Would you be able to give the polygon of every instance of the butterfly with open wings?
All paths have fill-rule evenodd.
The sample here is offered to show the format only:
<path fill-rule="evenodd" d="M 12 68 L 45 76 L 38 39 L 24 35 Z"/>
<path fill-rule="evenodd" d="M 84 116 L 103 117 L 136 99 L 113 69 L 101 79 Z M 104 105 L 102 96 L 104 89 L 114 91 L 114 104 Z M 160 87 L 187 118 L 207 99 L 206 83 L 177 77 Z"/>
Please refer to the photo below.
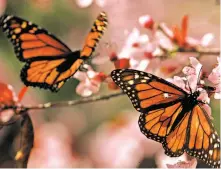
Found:
<path fill-rule="evenodd" d="M 179 87 L 163 79 L 149 73 L 130 69 L 119 69 L 112 71 L 111 76 L 115 83 L 127 94 L 136 110 L 142 113 L 141 114 L 138 123 L 141 131 L 146 137 L 161 143 L 163 146 L 167 155 L 171 157 L 176 157 L 181 155 L 185 152 L 190 155 L 199 158 L 208 164 L 213 167 L 220 167 L 220 140 L 218 135 L 214 128 L 210 118 L 203 107 L 204 102 L 197 100 L 200 94 L 198 90 L 188 93 Z"/>
<path fill-rule="evenodd" d="M 39 88 L 49 89 L 56 92 L 60 89 L 69 78 L 73 76 L 78 69 L 83 65 L 84 61 L 91 57 L 99 40 L 103 34 L 108 24 L 106 12 L 101 12 L 95 21 L 91 30 L 87 36 L 82 50 L 75 51 L 71 51 L 66 45 L 45 29 L 41 28 L 35 24 L 18 17 L 10 15 L 6 15 L 1 16 L 0 21 L 0 25 L 3 31 L 7 36 L 13 44 L 15 53 L 20 61 L 25 62 L 25 65 L 21 71 L 20 75 L 22 80 L 26 86 L 41 87 Z"/>

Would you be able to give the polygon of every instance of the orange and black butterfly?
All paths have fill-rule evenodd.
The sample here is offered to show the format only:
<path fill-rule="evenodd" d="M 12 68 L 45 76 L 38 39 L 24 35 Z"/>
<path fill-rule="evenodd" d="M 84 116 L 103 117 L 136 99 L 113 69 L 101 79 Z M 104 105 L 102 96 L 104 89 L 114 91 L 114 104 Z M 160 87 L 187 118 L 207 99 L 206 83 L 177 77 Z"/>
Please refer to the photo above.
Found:
<path fill-rule="evenodd" d="M 28 21 L 22 19 L 18 17 L 10 15 L 3 15 L 0 19 L 0 25 L 7 36 L 11 41 L 14 47 L 14 50 L 19 60 L 26 63 L 21 72 L 21 78 L 25 85 L 28 86 L 41 87 L 39 88 L 49 89 L 52 91 L 58 91 L 69 78 L 73 76 L 78 69 L 83 65 L 84 61 L 90 57 L 93 53 L 98 42 L 105 30 L 108 22 L 106 13 L 101 12 L 95 21 L 91 30 L 87 36 L 85 43 L 82 50 L 72 51 L 62 42 L 46 30 Z"/>
<path fill-rule="evenodd" d="M 213 167 L 220 167 L 220 142 L 219 137 L 207 113 L 201 105 L 205 104 L 197 99 L 201 92 L 196 90 L 196 91 L 190 94 L 177 86 L 163 79 L 148 73 L 129 69 L 118 69 L 111 72 L 111 76 L 114 81 L 129 97 L 133 105 L 141 114 L 138 123 L 141 131 L 146 137 L 161 143 L 163 146 L 167 155 L 172 157 L 176 157 L 181 155 L 185 152 L 190 155 L 199 158 L 208 164 Z"/>

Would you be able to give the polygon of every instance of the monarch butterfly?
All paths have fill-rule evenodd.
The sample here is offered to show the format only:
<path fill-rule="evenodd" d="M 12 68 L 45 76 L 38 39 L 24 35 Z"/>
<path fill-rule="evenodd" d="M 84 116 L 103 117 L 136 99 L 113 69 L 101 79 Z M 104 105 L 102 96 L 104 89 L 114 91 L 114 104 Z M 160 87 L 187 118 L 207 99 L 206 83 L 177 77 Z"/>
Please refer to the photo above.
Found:
<path fill-rule="evenodd" d="M 211 166 L 216 167 L 220 167 L 220 142 L 219 137 L 207 113 L 201 105 L 205 104 L 197 99 L 200 94 L 198 90 L 190 94 L 177 86 L 167 81 L 152 74 L 130 69 L 119 69 L 112 71 L 111 76 L 114 81 L 129 97 L 135 109 L 141 113 L 138 123 L 141 131 L 146 137 L 161 143 L 163 146 L 167 155 L 172 157 L 176 157 L 181 155 L 185 152 L 190 155 L 199 158 Z"/>
<path fill-rule="evenodd" d="M 72 51 L 62 42 L 46 30 L 32 23 L 18 17 L 10 15 L 3 15 L 0 19 L 0 25 L 7 36 L 11 41 L 14 47 L 14 50 L 19 60 L 26 63 L 22 69 L 20 75 L 22 80 L 26 86 L 41 87 L 39 88 L 49 89 L 54 92 L 57 92 L 69 78 L 73 76 L 78 69 L 83 65 L 84 61 L 92 55 L 95 48 L 106 28 L 108 23 L 107 16 L 105 12 L 101 12 L 95 21 L 91 30 L 87 36 L 82 50 Z"/>

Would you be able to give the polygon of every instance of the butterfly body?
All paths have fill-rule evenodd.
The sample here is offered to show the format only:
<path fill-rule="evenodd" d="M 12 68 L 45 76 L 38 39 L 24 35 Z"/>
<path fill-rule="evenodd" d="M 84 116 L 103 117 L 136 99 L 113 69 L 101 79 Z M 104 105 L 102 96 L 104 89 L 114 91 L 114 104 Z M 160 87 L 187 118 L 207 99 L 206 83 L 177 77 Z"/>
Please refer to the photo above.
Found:
<path fill-rule="evenodd" d="M 203 107 L 204 103 L 198 99 L 200 91 L 191 92 L 190 94 L 177 86 L 163 79 L 152 74 L 130 69 L 119 69 L 112 71 L 111 76 L 114 81 L 129 97 L 135 109 L 141 113 L 138 123 L 141 131 L 147 138 L 160 142 L 163 146 L 167 155 L 171 157 L 176 157 L 181 155 L 185 152 L 190 155 L 199 158 L 208 164 L 213 167 L 220 167 L 220 140 L 218 135 L 214 128 L 214 127 L 209 116 Z"/>
<path fill-rule="evenodd" d="M 7 36 L 10 40 L 14 47 L 14 51 L 17 57 L 20 61 L 25 62 L 25 66 L 23 68 L 21 72 L 21 79 L 26 86 L 41 87 L 39 88 L 49 89 L 56 92 L 61 88 L 68 79 L 72 77 L 79 68 L 83 65 L 85 60 L 89 59 L 92 55 L 94 51 L 96 46 L 104 32 L 107 26 L 107 17 L 105 12 L 101 12 L 98 16 L 94 23 L 92 28 L 87 36 L 84 44 L 82 50 L 74 51 L 74 52 L 65 44 L 45 29 L 44 29 L 33 23 L 18 17 L 11 15 L 6 15 L 1 16 L 0 21 L 0 25 L 3 31 Z"/>

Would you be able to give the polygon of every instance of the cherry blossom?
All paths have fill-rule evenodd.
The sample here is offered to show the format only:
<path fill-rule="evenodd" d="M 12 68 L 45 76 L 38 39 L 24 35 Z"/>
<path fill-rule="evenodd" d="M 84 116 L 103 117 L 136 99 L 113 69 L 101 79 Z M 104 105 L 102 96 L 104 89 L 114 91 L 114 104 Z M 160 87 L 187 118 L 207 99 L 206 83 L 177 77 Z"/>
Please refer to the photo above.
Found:
<path fill-rule="evenodd" d="M 212 71 L 209 75 L 208 78 L 208 80 L 214 84 L 216 88 L 215 94 L 214 97 L 216 99 L 221 99 L 221 86 L 220 88 L 221 82 L 221 59 L 219 56 L 217 59 L 218 63 L 217 65 Z"/>
<path fill-rule="evenodd" d="M 155 49 L 155 45 L 151 43 L 150 42 L 148 35 L 144 34 L 140 34 L 140 31 L 136 28 L 134 28 L 130 34 L 128 36 L 124 46 L 118 56 L 119 59 L 126 58 L 130 59 L 130 68 L 139 70 L 143 70 L 143 71 L 147 68 L 150 61 L 150 59 L 152 59 L 153 58 L 152 53 Z"/>
<path fill-rule="evenodd" d="M 199 80 L 202 67 L 202 65 L 196 58 L 192 57 L 188 58 L 190 59 L 190 65 L 192 66 L 186 66 L 183 68 L 183 72 L 187 77 L 187 82 L 189 83 L 189 87 L 190 87 L 192 91 L 195 91 L 198 83 L 198 79 Z"/>
<path fill-rule="evenodd" d="M 74 78 L 78 79 L 80 82 L 76 88 L 76 92 L 80 95 L 84 97 L 87 97 L 93 94 L 98 92 L 100 88 L 101 82 L 105 80 L 106 76 L 105 74 L 97 72 L 94 71 L 91 66 L 87 65 L 83 65 L 85 66 L 87 70 L 86 72 L 78 71 L 74 76 Z"/>
<path fill-rule="evenodd" d="M 139 22 L 141 25 L 142 26 L 145 28 L 150 29 L 152 29 L 154 25 L 154 23 L 153 18 L 149 15 L 144 15 L 139 17 Z"/>
<path fill-rule="evenodd" d="M 76 0 L 77 5 L 82 8 L 84 8 L 89 7 L 94 1 L 99 7 L 103 7 L 105 5 L 106 1 L 107 0 Z"/>
<path fill-rule="evenodd" d="M 188 158 L 189 156 L 185 153 L 182 155 L 178 157 L 170 157 L 166 155 L 165 154 L 162 149 L 162 151 L 157 154 L 156 157 L 156 161 L 158 168 L 196 168 L 197 162 L 198 161 L 194 158 L 193 157 L 190 161 Z"/>
<path fill-rule="evenodd" d="M 14 90 L 12 86 L 4 83 L 0 83 L 0 92 L 1 90 L 0 97 L 0 105 L 1 107 L 8 106 L 12 106 L 19 105 L 18 99 Z M 0 112 L 0 124 L 3 125 L 9 123 L 15 119 L 16 117 L 15 111 L 11 109 L 7 109 Z"/>

